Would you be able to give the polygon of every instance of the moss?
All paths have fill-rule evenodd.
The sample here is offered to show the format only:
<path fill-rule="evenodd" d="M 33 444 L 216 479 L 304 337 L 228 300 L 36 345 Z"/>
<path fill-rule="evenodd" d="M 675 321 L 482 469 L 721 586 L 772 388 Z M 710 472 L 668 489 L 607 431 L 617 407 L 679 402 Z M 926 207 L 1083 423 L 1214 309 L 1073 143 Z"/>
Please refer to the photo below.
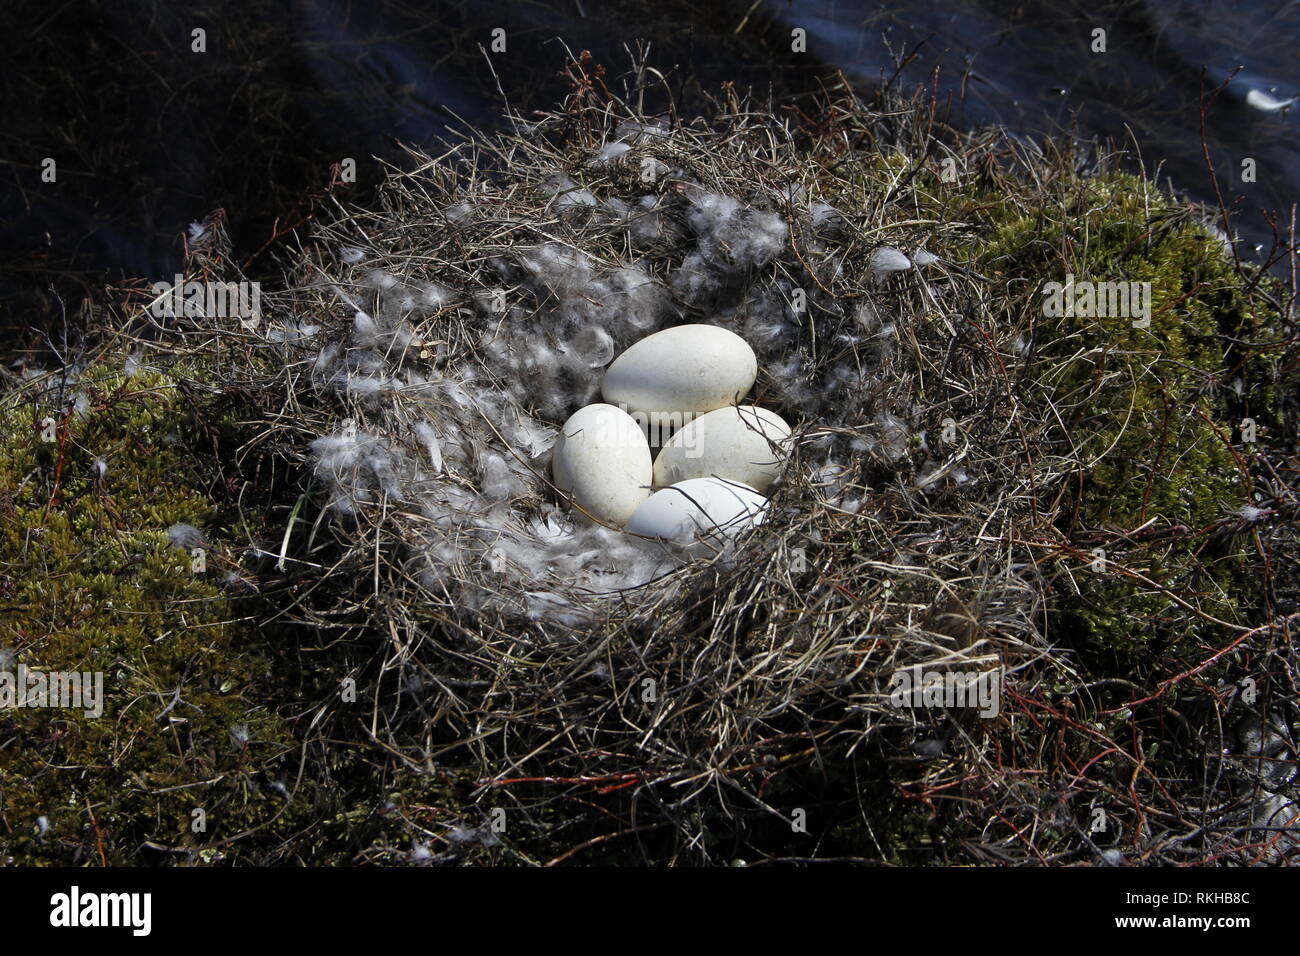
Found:
<path fill-rule="evenodd" d="M 1110 563 L 1108 573 L 1073 575 L 1083 592 L 1065 599 L 1063 622 L 1089 642 L 1131 658 L 1174 642 L 1190 646 L 1198 635 L 1167 591 L 1188 595 L 1204 613 L 1229 622 L 1241 622 L 1250 599 L 1248 560 L 1239 542 L 1220 537 L 1209 540 L 1201 532 L 1250 500 L 1236 442 L 1241 418 L 1253 417 L 1265 428 L 1278 419 L 1277 389 L 1265 358 L 1234 343 L 1265 337 L 1282 326 L 1278 314 L 1254 310 L 1244 280 L 1218 240 L 1182 208 L 1141 179 L 1110 169 L 1085 176 L 1063 176 L 1023 203 L 1004 191 L 977 190 L 960 200 L 982 236 L 969 247 L 972 264 L 1020 297 L 1032 325 L 1032 354 L 1025 385 L 1065 411 L 1060 436 L 1089 463 L 1067 491 L 1072 500 L 1063 532 L 1075 541 L 1096 541 Z M 1150 326 L 1135 328 L 1132 316 L 1044 316 L 1041 291 L 1046 282 L 1064 283 L 1069 275 L 1080 281 L 1150 283 Z M 1159 546 L 1138 546 L 1131 536 L 1145 531 Z M 1125 572 L 1133 571 L 1159 584 L 1156 589 Z M 1059 566 L 1080 567 L 1077 553 Z"/>
<path fill-rule="evenodd" d="M 131 377 L 100 364 L 81 375 L 82 411 L 61 409 L 27 390 L 8 394 L 0 413 L 0 572 L 6 608 L 0 631 L 7 669 L 102 673 L 104 695 L 102 716 L 87 716 L 82 708 L 19 708 L 0 711 L 0 854 L 27 862 L 148 862 L 152 847 L 197 847 L 220 842 L 274 817 L 285 803 L 272 786 L 292 739 L 285 722 L 268 704 L 268 659 L 232 621 L 232 605 L 219 584 L 226 560 L 218 541 L 210 542 L 199 571 L 188 552 L 170 542 L 167 529 L 178 521 L 202 527 L 215 510 L 192 471 L 193 457 L 185 445 L 195 423 L 172 378 L 148 371 Z M 193 832 L 196 807 L 206 814 L 206 832 Z"/>
<path fill-rule="evenodd" d="M 701 735 L 674 728 L 690 769 L 743 767 L 717 797 L 682 801 L 680 767 L 649 782 L 603 786 L 604 773 L 668 766 L 604 721 L 604 701 L 564 684 L 554 715 L 539 716 L 533 685 L 458 650 L 461 624 L 428 610 L 398 615 L 385 606 L 369 543 L 359 558 L 314 515 L 310 484 L 286 446 L 321 429 L 320 419 L 281 429 L 285 395 L 238 382 L 266 406 L 245 405 L 213 370 L 225 360 L 209 352 L 212 368 L 185 368 L 215 400 L 198 402 L 177 372 L 129 377 L 102 363 L 80 377 L 85 411 L 66 414 L 22 389 L 0 409 L 0 489 L 0 586 L 11 614 L 0 639 L 29 668 L 103 671 L 109 695 L 102 718 L 59 709 L 0 713 L 0 853 L 27 862 L 411 862 L 413 840 L 443 863 L 621 863 L 853 857 L 896 864 L 963 860 L 971 836 L 1021 825 L 1016 813 L 972 816 L 998 803 L 1045 816 L 1082 775 L 1039 760 L 1063 751 L 1030 688 L 1021 698 L 1031 718 L 988 729 L 990 759 L 971 770 L 957 745 L 939 761 L 914 761 L 902 736 L 872 760 L 844 716 L 840 686 L 775 704 L 722 760 Z M 1040 565 L 1082 593 L 1058 589 L 1046 629 L 1096 653 L 1182 670 L 1179 660 L 1202 646 L 1223 646 L 1225 629 L 1200 614 L 1235 623 L 1252 614 L 1251 556 L 1219 520 L 1248 500 L 1233 424 L 1248 415 L 1272 428 L 1282 392 L 1260 355 L 1236 343 L 1273 336 L 1278 316 L 1258 311 L 1242 276 L 1195 220 L 1140 180 L 1107 170 L 1085 176 L 1058 156 L 1032 177 L 980 177 L 916 188 L 916 208 L 879 207 L 914 224 L 966 222 L 965 245 L 946 243 L 959 227 L 937 231 L 933 248 L 980 280 L 946 287 L 954 302 L 972 288 L 983 320 L 1025 330 L 1028 349 L 1012 359 L 1037 455 L 1084 465 L 1031 491 L 1052 499 L 1036 524 L 1006 510 L 1008 538 L 1063 546 Z M 1127 318 L 1048 317 L 1041 310 L 1040 287 L 1066 278 L 1152 283 L 1152 326 L 1140 330 Z M 217 583 L 234 564 L 228 541 L 285 541 L 283 517 L 298 503 L 314 544 L 299 570 L 264 571 L 259 598 L 241 607 Z M 925 178 L 904 151 L 885 150 L 833 167 L 857 198 L 835 206 L 864 208 Z M 387 625 L 400 625 L 419 669 L 492 690 L 439 697 L 396 682 Z M 878 547 L 840 517 L 823 542 L 855 555 L 840 590 L 857 605 L 874 599 L 878 572 L 860 567 Z M 1083 730 L 1070 755 L 1129 732 L 1129 716 L 1086 721 L 1081 706 L 1060 726 Z M 210 543 L 202 573 L 165 533 L 176 521 L 202 526 Z M 817 741 L 817 764 L 795 749 L 779 773 L 754 759 L 769 741 Z M 727 620 L 741 654 L 771 615 L 748 604 Z M 720 591 L 672 617 L 675 636 L 701 634 Z M 260 507 L 247 513 L 229 505 L 221 486 L 259 475 L 264 483 L 238 493 Z M 531 668 L 562 659 L 538 643 L 501 659 Z M 743 792 L 782 810 L 807 809 L 810 829 L 800 834 Z M 638 633 L 609 627 L 611 651 L 628 659 L 639 652 Z M 1092 546 L 1104 546 L 1114 569 L 1094 576 L 1078 569 Z M 1059 694 L 1099 675 L 1093 658 L 1071 668 Z M 339 703 L 339 676 L 355 677 L 360 705 Z M 878 463 L 877 504 L 902 469 Z M 913 465 L 929 450 L 919 431 L 906 437 Z M 878 239 L 908 243 L 872 227 L 859 251 L 868 255 Z M 482 781 L 517 766 L 520 779 L 489 788 Z M 506 809 L 506 830 L 488 837 L 492 810 Z M 239 448 L 219 447 L 242 430 L 263 433 Z M 1072 834 L 1047 827 L 1045 842 L 1065 849 Z M 190 831 L 194 807 L 207 811 L 208 833 Z M 888 292 L 906 288 L 920 272 L 893 277 Z M 40 440 L 45 417 L 56 420 L 55 441 Z M 1016 776 L 1024 783 L 998 792 L 992 781 Z M 1044 426 L 1035 416 L 1049 405 L 1061 414 Z M 858 701 L 875 695 L 864 668 Z M 961 328 L 934 356 L 960 348 Z M 808 631 L 822 635 L 824 617 L 809 615 Z M 530 709 L 498 723 L 501 707 Z M 1015 414 L 997 396 L 982 407 Z M 557 740 L 590 740 L 569 753 Z M 917 389 L 918 405 L 942 404 Z M 293 631 L 290 610 L 310 627 Z"/>
<path fill-rule="evenodd" d="M 320 640 L 277 615 L 296 593 L 294 581 L 259 580 L 266 592 L 237 599 L 226 586 L 228 575 L 250 576 L 233 549 L 241 542 L 279 540 L 284 528 L 275 507 L 298 494 L 298 476 L 277 473 L 276 493 L 245 491 L 258 509 L 229 508 L 217 475 L 262 411 L 225 392 L 217 375 L 193 363 L 127 376 L 120 369 L 124 355 L 107 352 L 68 391 L 80 410 L 70 410 L 54 391 L 32 386 L 5 394 L 0 409 L 0 537 L 0 589 L 7 612 L 0 621 L 0 670 L 102 672 L 103 714 L 88 717 L 81 708 L 0 710 L 0 860 L 28 864 L 197 862 L 211 864 L 402 862 L 408 817 L 429 829 L 482 823 L 472 780 L 402 771 L 394 773 L 356 733 L 355 708 L 339 705 L 339 674 L 353 674 L 368 688 L 369 646 Z M 167 533 L 178 522 L 196 526 L 206 537 L 202 568 Z M 511 843 L 493 849 L 467 844 L 465 853 L 509 858 Z M 367 851 L 376 845 L 394 849 L 380 860 Z M 203 810 L 205 829 L 195 832 L 195 810 Z"/>

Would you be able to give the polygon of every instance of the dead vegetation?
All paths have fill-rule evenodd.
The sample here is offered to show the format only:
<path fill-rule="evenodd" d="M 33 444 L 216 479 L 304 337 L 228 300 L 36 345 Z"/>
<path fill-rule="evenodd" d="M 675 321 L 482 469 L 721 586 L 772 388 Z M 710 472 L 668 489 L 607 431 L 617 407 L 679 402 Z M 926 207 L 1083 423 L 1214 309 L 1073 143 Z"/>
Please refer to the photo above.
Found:
<path fill-rule="evenodd" d="M 1261 827 L 1257 757 L 1292 769 L 1267 781 L 1268 793 L 1294 796 L 1294 593 L 1280 578 L 1294 567 L 1293 406 L 1283 393 L 1293 366 L 1292 290 L 1235 266 L 1255 310 L 1239 334 L 1264 344 L 1275 375 L 1269 436 L 1228 458 L 1270 481 L 1259 515 L 1243 519 L 1228 500 L 1218 522 L 1192 527 L 1171 512 L 1134 525 L 1088 525 L 1091 502 L 1125 492 L 1091 480 L 1122 424 L 1075 375 L 1097 343 L 1044 321 L 1037 289 L 1072 268 L 1073 228 L 1035 226 L 1061 196 L 1099 182 L 1156 212 L 1136 230 L 1167 229 L 1214 247 L 1196 220 L 1141 179 L 1119 176 L 1106 159 L 944 130 L 926 99 L 861 101 L 842 84 L 817 105 L 771 112 L 728 91 L 713 117 L 688 123 L 638 114 L 635 93 L 654 73 L 635 68 L 621 97 L 587 60 L 573 60 L 571 100 L 556 112 L 392 171 L 374 208 L 329 207 L 252 330 L 230 320 L 127 318 L 105 348 L 190 371 L 195 392 L 239 397 L 249 410 L 233 472 L 284 469 L 268 500 L 295 507 L 273 536 L 231 544 L 261 591 L 248 616 L 297 646 L 317 676 L 312 698 L 294 706 L 306 773 L 328 779 L 346 751 L 370 769 L 320 788 L 275 857 L 297 861 L 747 864 L 835 860 L 893 863 L 1246 863 L 1292 859 L 1296 844 L 1280 819 Z M 714 321 L 745 335 L 761 357 L 756 399 L 798 424 L 799 443 L 767 523 L 715 557 L 688 564 L 638 550 L 604 529 L 565 529 L 547 467 L 548 435 L 598 384 L 604 339 L 614 351 L 675 321 Z M 1001 688 L 998 713 L 891 703 L 891 679 L 900 672 L 984 674 Z M 1160 602 L 1146 619 L 1120 620 L 1133 640 L 1105 647 L 1062 609 L 1108 600 L 1098 574 Z M 1095 375 L 1102 388 L 1121 391 L 1181 358 L 1158 352 L 1118 346 Z M 1009 261 L 1010 235 L 1026 218 L 1045 249 L 1042 263 Z M 1201 434 L 1170 429 L 1166 446 L 1214 471 Z M 1198 409 L 1229 435 L 1228 409 L 1212 394 Z M 1172 536 L 1181 566 L 1172 576 L 1152 557 Z M 917 264 L 885 274 L 880 250 L 904 250 Z M 1255 752 L 1234 731 L 1239 720 L 1255 720 Z M 1131 200 L 1100 210 L 1127 228 Z M 1257 583 L 1224 605 L 1214 590 Z M 1095 570 L 1096 547 L 1111 552 L 1109 571 Z M 964 177 L 944 180 L 945 159 Z"/>

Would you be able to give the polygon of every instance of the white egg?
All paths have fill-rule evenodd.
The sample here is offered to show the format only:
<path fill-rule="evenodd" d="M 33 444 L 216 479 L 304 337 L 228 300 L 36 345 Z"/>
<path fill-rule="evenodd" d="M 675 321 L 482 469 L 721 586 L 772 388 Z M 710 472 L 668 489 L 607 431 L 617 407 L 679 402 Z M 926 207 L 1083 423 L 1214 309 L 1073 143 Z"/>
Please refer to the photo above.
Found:
<path fill-rule="evenodd" d="M 718 548 L 733 536 L 762 522 L 769 502 L 756 490 L 742 483 L 710 477 L 689 479 L 656 492 L 638 507 L 626 524 L 625 532 L 680 544 L 693 554 L 706 554 Z"/>
<path fill-rule="evenodd" d="M 791 430 L 785 421 L 773 411 L 754 406 L 723 408 L 701 415 L 679 430 L 664 446 L 655 459 L 653 477 L 655 487 L 662 487 L 693 478 L 712 476 L 744 483 L 764 493 L 781 473 Z"/>
<path fill-rule="evenodd" d="M 580 409 L 564 423 L 554 449 L 552 470 L 556 487 L 572 496 L 573 502 L 595 519 L 621 527 L 650 494 L 652 463 L 648 443 L 639 426 L 628 414 L 609 404 L 593 404 Z"/>
<path fill-rule="evenodd" d="M 739 401 L 751 389 L 757 374 L 757 359 L 751 347 L 738 335 L 717 326 L 693 324 L 670 328 L 646 337 L 630 347 L 612 363 L 605 373 L 601 387 L 605 400 L 639 417 L 679 417 L 686 413 L 708 412 Z M 655 428 L 656 421 L 641 422 Z"/>

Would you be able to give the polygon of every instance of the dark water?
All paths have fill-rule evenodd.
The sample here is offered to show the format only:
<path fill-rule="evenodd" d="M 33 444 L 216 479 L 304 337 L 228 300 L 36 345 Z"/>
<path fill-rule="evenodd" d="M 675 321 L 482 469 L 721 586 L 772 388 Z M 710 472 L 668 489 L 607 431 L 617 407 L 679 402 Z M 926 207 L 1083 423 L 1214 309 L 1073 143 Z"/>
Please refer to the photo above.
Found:
<path fill-rule="evenodd" d="M 999 124 L 1029 136 L 1055 128 L 1112 141 L 1141 155 L 1149 170 L 1160 169 L 1163 178 L 1198 201 L 1216 200 L 1202 146 L 1200 103 L 1239 69 L 1205 116 L 1205 136 L 1226 202 L 1241 212 L 1240 234 L 1252 244 L 1266 243 L 1273 235 L 1262 210 L 1277 210 L 1285 223 L 1300 193 L 1300 163 L 1293 110 L 1272 108 L 1300 94 L 1300 67 L 1295 52 L 1300 39 L 1300 4 L 1177 0 L 1134 3 L 961 3 L 941 6 L 867 3 L 862 0 L 808 0 L 780 6 L 782 18 L 792 24 L 807 24 L 817 49 L 830 61 L 862 77 L 892 74 L 897 51 L 917 53 L 903 72 L 904 80 L 921 84 L 938 68 L 941 93 L 956 97 L 968 125 Z M 1255 182 L 1242 182 L 1242 160 L 1254 158 Z M 1094 30 L 1104 30 L 1105 52 L 1093 52 Z"/>
<path fill-rule="evenodd" d="M 1000 3 L 976 0 L 933 5 L 833 0 L 641 4 L 628 0 L 509 3 L 312 0 L 203 0 L 181 5 L 152 0 L 52 3 L 10 0 L 0 12 L 15 30 L 0 68 L 0 300 L 9 330 L 43 321 L 114 280 L 168 277 L 179 267 L 184 227 L 218 207 L 225 208 L 237 252 L 254 275 L 273 272 L 272 253 L 329 180 L 331 163 L 356 157 L 361 179 L 349 194 L 363 200 L 380 176 L 372 157 L 400 158 L 399 141 L 431 148 L 463 123 L 490 126 L 500 121 L 497 81 L 515 106 L 525 110 L 552 107 L 570 88 L 560 73 L 566 50 L 591 50 L 613 84 L 627 68 L 627 48 L 643 37 L 679 108 L 688 113 L 728 79 L 785 97 L 806 94 L 839 69 L 865 88 L 889 78 L 907 88 L 933 81 L 959 124 L 1002 124 L 1027 137 L 1062 128 L 1121 144 L 1194 200 L 1214 199 L 1201 144 L 1200 94 L 1242 68 L 1206 116 L 1206 140 L 1227 202 L 1240 213 L 1238 228 L 1250 247 L 1268 248 L 1271 209 L 1287 224 L 1300 189 L 1294 110 L 1262 108 L 1300 94 L 1300 6 L 1293 2 Z M 481 51 L 496 26 L 507 30 L 508 51 L 494 56 L 495 79 Z M 58 161 L 58 183 L 41 183 L 40 164 L 48 156 Z M 808 31 L 808 53 L 791 52 L 791 29 Z M 1241 182 L 1241 161 L 1255 159 L 1257 182 Z M 206 29 L 206 53 L 193 53 L 191 30 Z M 1098 28 L 1106 31 L 1106 52 L 1089 49 Z"/>

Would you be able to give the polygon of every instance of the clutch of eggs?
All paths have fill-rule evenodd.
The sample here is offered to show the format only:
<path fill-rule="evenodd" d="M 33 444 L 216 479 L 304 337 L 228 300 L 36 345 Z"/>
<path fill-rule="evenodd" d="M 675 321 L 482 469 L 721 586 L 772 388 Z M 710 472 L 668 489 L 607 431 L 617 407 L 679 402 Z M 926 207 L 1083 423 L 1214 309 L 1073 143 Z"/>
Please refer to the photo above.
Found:
<path fill-rule="evenodd" d="M 780 416 L 767 409 L 739 404 L 757 377 L 757 358 L 744 339 L 721 327 L 697 324 L 674 327 L 648 336 L 627 349 L 607 369 L 600 388 L 605 402 L 582 407 L 565 422 L 554 450 L 552 468 L 555 486 L 568 495 L 580 519 L 614 525 L 629 533 L 682 545 L 689 553 L 702 554 L 715 549 L 740 530 L 762 523 L 768 504 L 763 494 L 782 472 L 792 430 Z M 664 439 L 655 456 L 648 435 Z"/>

